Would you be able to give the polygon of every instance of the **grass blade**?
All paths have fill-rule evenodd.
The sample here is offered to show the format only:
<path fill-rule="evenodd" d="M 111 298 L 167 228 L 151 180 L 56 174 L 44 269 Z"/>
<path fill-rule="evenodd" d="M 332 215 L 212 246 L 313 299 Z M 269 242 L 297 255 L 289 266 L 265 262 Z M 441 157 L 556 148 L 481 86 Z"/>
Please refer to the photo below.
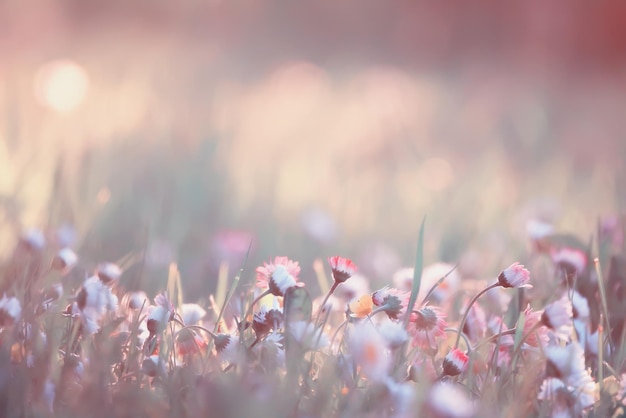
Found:
<path fill-rule="evenodd" d="M 405 328 L 408 323 L 410 316 L 412 310 L 418 295 L 420 287 L 423 268 L 424 233 L 425 222 L 426 218 L 424 217 L 421 224 L 418 237 L 414 270 L 412 288 L 410 298 L 403 321 Z"/>

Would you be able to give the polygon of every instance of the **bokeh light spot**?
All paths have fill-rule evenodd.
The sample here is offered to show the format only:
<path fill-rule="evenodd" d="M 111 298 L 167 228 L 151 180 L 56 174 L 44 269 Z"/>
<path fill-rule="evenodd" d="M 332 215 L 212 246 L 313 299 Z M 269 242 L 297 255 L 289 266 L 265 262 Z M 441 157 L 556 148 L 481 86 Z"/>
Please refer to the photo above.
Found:
<path fill-rule="evenodd" d="M 89 82 L 86 71 L 79 65 L 73 61 L 65 60 L 58 60 L 49 62 L 40 67 L 36 74 L 34 81 L 34 92 L 37 99 L 40 104 L 53 110 L 60 113 L 68 113 L 76 109 L 83 101 L 88 90 Z"/>

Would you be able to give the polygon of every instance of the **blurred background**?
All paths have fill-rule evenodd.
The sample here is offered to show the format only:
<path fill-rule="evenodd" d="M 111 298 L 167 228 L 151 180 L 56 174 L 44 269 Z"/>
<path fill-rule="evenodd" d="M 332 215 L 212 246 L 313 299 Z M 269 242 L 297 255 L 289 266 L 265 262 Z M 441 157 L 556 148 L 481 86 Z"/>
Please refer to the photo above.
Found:
<path fill-rule="evenodd" d="M 378 283 L 387 283 L 398 268 L 412 265 L 420 222 L 426 216 L 426 262 L 459 262 L 465 276 L 490 276 L 527 253 L 528 221 L 540 220 L 588 241 L 600 219 L 614 219 L 624 212 L 626 176 L 626 2 L 576 3 L 444 2 L 327 0 L 311 2 L 231 1 L 41 1 L 34 3 L 10 0 L 0 2 L 0 255 L 7 258 L 20 234 L 32 227 L 43 230 L 51 246 L 72 245 L 88 268 L 103 260 L 116 261 L 128 254 L 140 255 L 125 277 L 127 287 L 164 287 L 169 262 L 178 262 L 185 288 L 199 298 L 213 289 L 220 263 L 228 263 L 232 276 L 252 241 L 252 251 L 245 277 L 251 281 L 254 267 L 273 256 L 285 255 L 302 263 L 302 279 L 315 285 L 313 260 L 335 254 L 352 258 L 366 275 Z"/>

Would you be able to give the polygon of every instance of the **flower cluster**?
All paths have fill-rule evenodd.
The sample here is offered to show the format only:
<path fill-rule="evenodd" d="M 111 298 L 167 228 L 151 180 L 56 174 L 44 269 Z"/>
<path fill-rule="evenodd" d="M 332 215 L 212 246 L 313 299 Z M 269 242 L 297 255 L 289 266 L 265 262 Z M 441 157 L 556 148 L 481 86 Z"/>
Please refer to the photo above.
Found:
<path fill-rule="evenodd" d="M 115 402 L 130 397 L 149 400 L 158 406 L 137 411 L 136 416 L 155 414 L 163 406 L 169 415 L 185 410 L 191 415 L 243 416 L 263 404 L 260 414 L 305 416 L 470 417 L 498 415 L 581 416 L 604 402 L 603 411 L 618 411 L 626 401 L 626 375 L 619 364 L 611 365 L 615 388 L 599 395 L 599 364 L 607 364 L 621 348 L 610 327 L 622 324 L 616 317 L 603 318 L 597 302 L 600 298 L 588 290 L 598 277 L 591 277 L 583 251 L 552 246 L 543 234 L 540 250 L 550 265 L 531 286 L 531 268 L 515 262 L 484 280 L 469 280 L 451 266 L 439 263 L 424 270 L 426 289 L 412 289 L 413 270 L 404 268 L 375 287 L 348 257 L 334 256 L 314 262 L 321 294 L 312 298 L 313 287 L 297 261 L 281 255 L 257 267 L 255 285 L 235 286 L 226 296 L 210 295 L 185 302 L 177 268 L 172 264 L 166 292 L 126 291 L 122 266 L 111 262 L 82 266 L 77 255 L 67 246 L 51 252 L 48 269 L 33 269 L 32 277 L 5 287 L 0 300 L 0 350 L 11 367 L 2 368 L 32 381 L 25 391 L 35 406 L 54 416 L 79 416 L 82 412 L 76 398 L 96 399 L 114 411 Z M 20 244 L 40 260 L 48 247 L 37 233 L 29 233 Z M 69 277 L 78 269 L 89 274 L 78 274 L 74 285 Z M 538 293 L 549 282 L 550 292 Z M 520 393 L 505 393 L 515 386 Z M 579 279 L 584 285 L 572 288 Z M 496 398 L 503 404 L 491 405 Z"/>

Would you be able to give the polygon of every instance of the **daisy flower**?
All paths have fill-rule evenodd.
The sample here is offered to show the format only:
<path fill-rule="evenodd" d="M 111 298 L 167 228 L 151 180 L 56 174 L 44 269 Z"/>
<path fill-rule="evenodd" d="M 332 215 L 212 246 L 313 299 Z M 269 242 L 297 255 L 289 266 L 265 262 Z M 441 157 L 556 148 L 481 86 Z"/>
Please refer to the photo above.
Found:
<path fill-rule="evenodd" d="M 7 298 L 6 293 L 0 300 L 0 327 L 11 324 L 13 324 L 20 319 L 22 310 L 21 305 L 18 299 L 14 297 Z"/>
<path fill-rule="evenodd" d="M 572 304 L 566 294 L 564 296 L 546 306 L 541 316 L 541 323 L 554 331 L 559 338 L 566 340 L 570 338 L 573 330 L 572 321 L 573 313 Z"/>
<path fill-rule="evenodd" d="M 587 257 L 586 253 L 578 249 L 567 247 L 563 247 L 557 250 L 556 249 L 551 252 L 551 258 L 555 265 L 566 270 L 568 272 L 575 273 L 579 275 L 584 272 L 587 265 Z"/>
<path fill-rule="evenodd" d="M 442 374 L 446 376 L 456 376 L 462 373 L 467 367 L 469 360 L 468 356 L 464 352 L 457 348 L 454 348 L 446 355 L 443 361 L 442 368 Z"/>
<path fill-rule="evenodd" d="M 408 341 L 409 335 L 400 322 L 390 321 L 388 320 L 379 325 L 378 330 L 381 335 L 385 340 L 389 349 L 393 349 L 401 347 L 404 343 Z"/>
<path fill-rule="evenodd" d="M 169 301 L 166 291 L 157 295 L 154 300 L 155 304 L 151 309 L 147 319 L 147 328 L 152 335 L 156 334 L 164 330 L 168 322 L 172 320 L 174 316 L 174 305 Z"/>
<path fill-rule="evenodd" d="M 111 285 L 119 280 L 122 273 L 121 267 L 113 263 L 107 262 L 98 265 L 95 274 L 104 284 Z"/>
<path fill-rule="evenodd" d="M 206 316 L 206 311 L 200 305 L 193 303 L 183 303 L 180 307 L 180 313 L 184 324 L 188 325 L 192 325 L 197 324 L 200 320 Z"/>
<path fill-rule="evenodd" d="M 377 311 L 384 311 L 388 315 L 390 319 L 398 319 L 406 310 L 410 298 L 410 294 L 409 292 L 386 286 L 385 287 L 377 291 L 372 294 L 372 301 Z"/>
<path fill-rule="evenodd" d="M 258 339 L 259 338 L 268 333 L 273 329 L 279 329 L 283 320 L 283 315 L 282 308 L 269 308 L 263 304 L 259 311 L 254 314 L 252 323 L 252 327 Z"/>
<path fill-rule="evenodd" d="M 78 257 L 75 252 L 71 249 L 66 247 L 60 250 L 52 259 L 51 264 L 51 268 L 60 271 L 64 274 L 68 272 L 76 265 L 78 261 Z"/>
<path fill-rule="evenodd" d="M 528 283 L 530 277 L 530 273 L 524 266 L 517 262 L 515 262 L 506 269 L 501 272 L 498 277 L 498 282 L 500 286 L 507 288 L 530 288 L 533 286 Z"/>
<path fill-rule="evenodd" d="M 356 273 L 357 269 L 356 265 L 349 259 L 338 256 L 333 256 L 328 258 L 328 261 L 331 267 L 333 277 L 334 281 L 338 283 L 342 283 L 346 281 Z"/>
<path fill-rule="evenodd" d="M 182 329 L 178 334 L 176 341 L 177 351 L 180 356 L 192 355 L 202 350 L 207 346 L 207 342 L 199 335 L 195 331 L 188 329 Z"/>
<path fill-rule="evenodd" d="M 474 416 L 476 407 L 475 403 L 471 401 L 466 391 L 462 390 L 460 385 L 455 384 L 448 382 L 439 382 L 432 386 L 427 399 L 426 408 L 428 412 L 425 416 L 430 416 L 454 418 L 469 418 Z"/>
<path fill-rule="evenodd" d="M 273 263 L 264 263 L 264 265 L 257 268 L 256 286 L 262 288 L 267 288 L 270 293 L 276 296 L 283 296 L 289 288 L 297 285 L 298 278 L 297 277 L 300 272 L 300 268 L 298 262 L 291 261 L 286 257 L 276 257 Z"/>
<path fill-rule="evenodd" d="M 214 339 L 216 352 L 220 358 L 228 362 L 232 363 L 236 362 L 239 356 L 239 337 L 235 335 L 227 334 L 217 334 Z"/>
<path fill-rule="evenodd" d="M 445 320 L 445 316 L 437 307 L 431 306 L 424 306 L 424 307 L 412 313 L 407 326 L 408 331 L 412 338 L 412 342 L 413 346 L 417 346 L 422 348 L 433 349 L 437 348 L 437 341 L 445 337 L 445 329 L 447 325 Z"/>
<path fill-rule="evenodd" d="M 158 354 L 154 354 L 144 359 L 142 365 L 142 372 L 151 377 L 155 377 L 161 375 L 161 376 L 166 375 L 165 362 L 161 360 Z"/>
<path fill-rule="evenodd" d="M 353 359 L 359 367 L 364 376 L 373 381 L 383 381 L 388 375 L 389 370 L 391 366 L 391 358 L 387 350 L 387 342 L 374 326 L 367 322 L 363 322 L 355 327 L 348 335 L 348 346 Z"/>
<path fill-rule="evenodd" d="M 523 329 L 523 335 L 527 335 L 527 336 L 524 342 L 533 347 L 538 347 L 541 342 L 542 347 L 548 344 L 549 338 L 547 329 L 538 325 L 541 324 L 542 312 L 538 311 L 533 311 L 529 304 L 524 311 L 525 319 Z"/>
<path fill-rule="evenodd" d="M 577 405 L 583 409 L 593 405 L 596 400 L 598 395 L 596 385 L 588 371 L 585 367 L 585 357 L 583 348 L 576 342 L 573 342 L 564 347 L 558 346 L 553 346 L 547 347 L 545 351 L 546 359 L 546 378 L 553 377 L 561 380 L 575 392 L 576 396 Z"/>
<path fill-rule="evenodd" d="M 348 307 L 351 317 L 358 318 L 364 318 L 371 314 L 373 310 L 374 304 L 371 295 L 364 295 L 349 303 Z"/>

